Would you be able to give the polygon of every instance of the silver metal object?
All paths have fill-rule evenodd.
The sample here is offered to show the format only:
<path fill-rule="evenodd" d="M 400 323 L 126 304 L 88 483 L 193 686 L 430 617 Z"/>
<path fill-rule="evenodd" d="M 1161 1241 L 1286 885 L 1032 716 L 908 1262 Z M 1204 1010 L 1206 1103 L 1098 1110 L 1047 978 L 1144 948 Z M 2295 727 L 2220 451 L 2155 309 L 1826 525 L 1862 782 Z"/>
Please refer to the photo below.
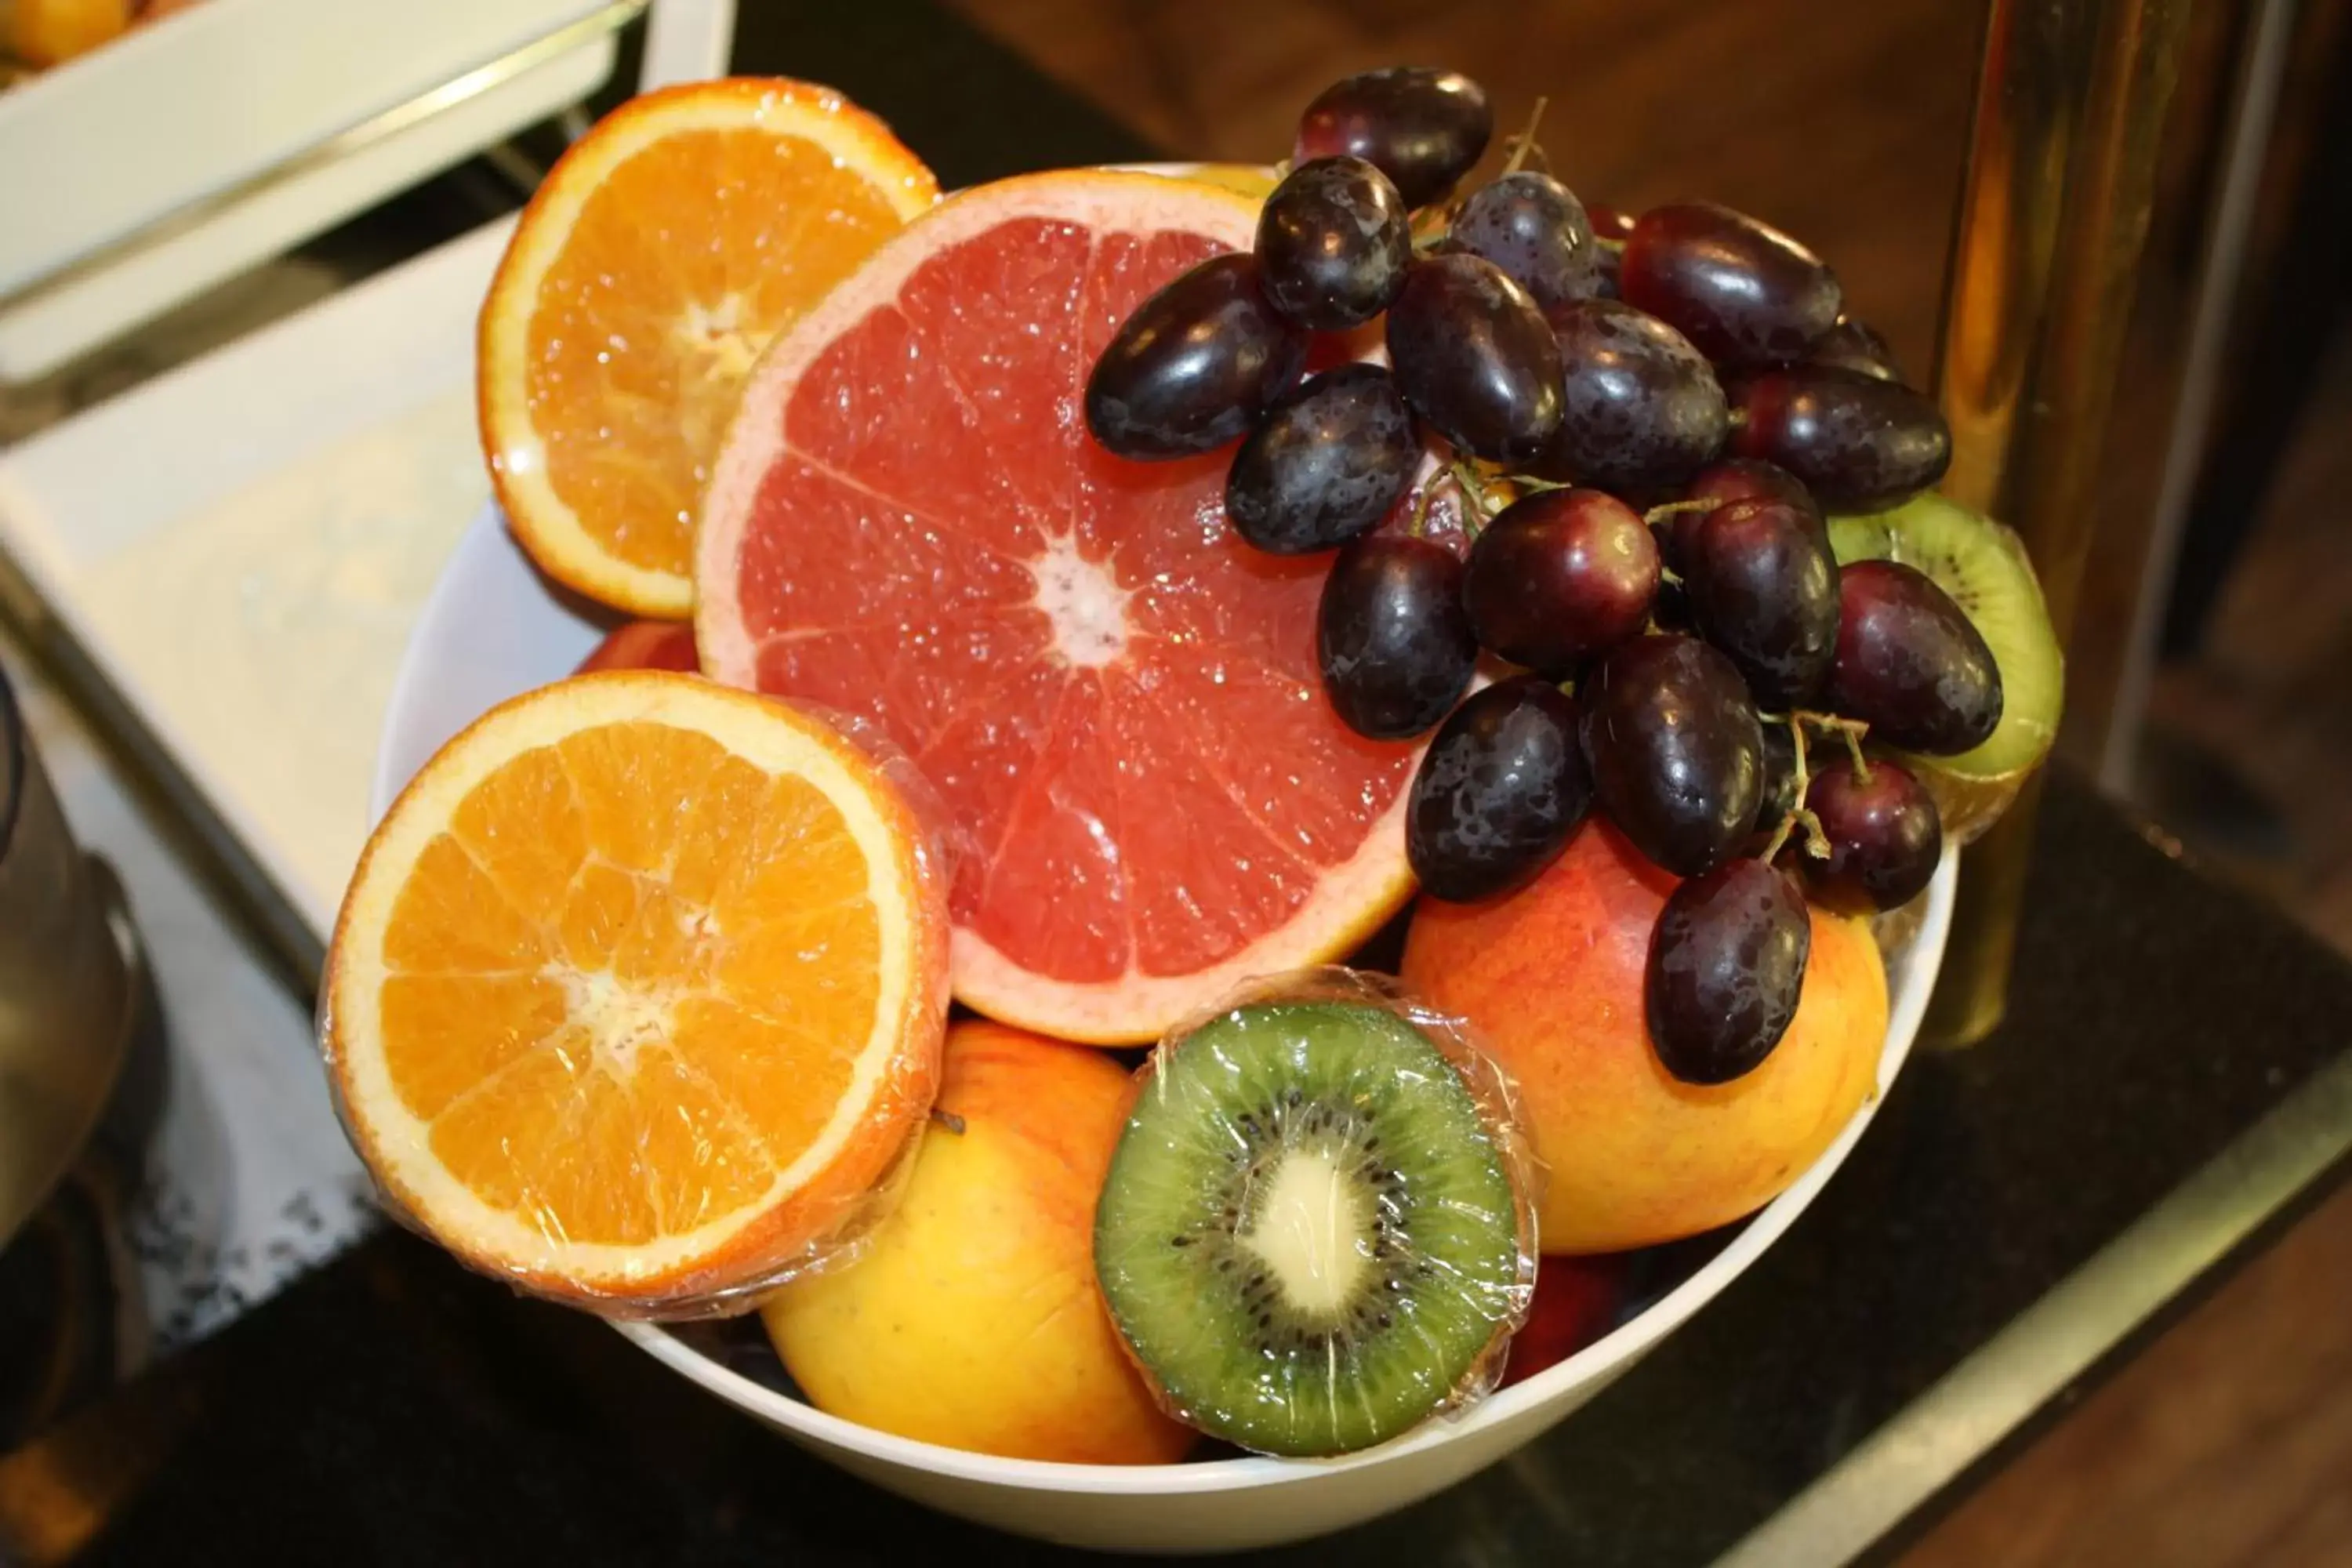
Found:
<path fill-rule="evenodd" d="M 104 1111 L 121 1068 L 137 1002 L 135 941 L 116 882 L 75 845 L 4 673 L 0 673 L 0 1245 L 5 1245 L 70 1167 Z"/>

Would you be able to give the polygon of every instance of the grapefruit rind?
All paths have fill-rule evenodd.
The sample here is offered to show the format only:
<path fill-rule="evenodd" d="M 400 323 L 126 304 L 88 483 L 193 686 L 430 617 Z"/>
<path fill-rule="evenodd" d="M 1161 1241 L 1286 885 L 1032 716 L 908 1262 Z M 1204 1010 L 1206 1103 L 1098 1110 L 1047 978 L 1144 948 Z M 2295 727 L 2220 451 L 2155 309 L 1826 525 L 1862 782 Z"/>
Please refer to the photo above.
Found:
<path fill-rule="evenodd" d="M 706 673 L 730 685 L 756 686 L 760 654 L 737 593 L 739 560 L 756 497 L 781 448 L 786 406 L 805 374 L 843 334 L 897 297 L 919 267 L 948 248 L 1003 225 L 1036 218 L 1110 232 L 1190 231 L 1239 250 L 1252 245 L 1259 203 L 1238 191 L 1193 180 L 1108 170 L 1077 170 L 1020 176 L 958 193 L 884 242 L 861 268 L 771 345 L 751 373 L 711 475 L 697 543 L 696 638 Z M 1402 849 L 1408 792 L 1402 789 L 1348 859 L 1321 871 L 1315 892 L 1281 925 L 1214 965 L 1181 974 L 1153 975 L 1134 969 L 1108 981 L 1067 982 L 1026 967 L 960 922 L 953 932 L 950 970 L 956 999 L 1000 1022 L 1087 1045 L 1128 1045 L 1156 1040 L 1171 1022 L 1248 977 L 1341 959 L 1407 903 L 1416 888 Z"/>
<path fill-rule="evenodd" d="M 831 723 L 773 700 L 675 672 L 613 671 L 570 678 L 496 706 L 445 746 L 398 795 L 364 850 L 335 926 L 320 992 L 319 1036 L 336 1106 L 352 1141 L 392 1209 L 474 1268 L 544 1297 L 602 1309 L 677 1309 L 788 1276 L 859 1219 L 929 1110 L 940 1076 L 948 942 L 945 871 L 917 813 L 877 765 Z M 378 1001 L 391 971 L 382 952 L 394 907 L 419 858 L 476 785 L 519 755 L 594 726 L 635 722 L 677 727 L 707 736 L 763 773 L 794 774 L 814 786 L 840 813 L 864 856 L 882 940 L 873 1024 L 846 1091 L 825 1125 L 760 1198 L 698 1228 L 633 1247 L 573 1241 L 484 1201 L 448 1172 L 430 1147 L 430 1125 L 404 1107 L 384 1058 Z"/>
<path fill-rule="evenodd" d="M 842 166 L 859 170 L 903 218 L 912 218 L 938 202 L 938 186 L 929 169 L 894 137 L 886 124 L 830 89 L 782 79 L 749 78 L 681 84 L 636 97 L 610 114 L 561 158 L 524 209 L 488 291 L 478 323 L 478 417 L 482 447 L 501 510 L 531 558 L 550 577 L 599 602 L 649 619 L 686 619 L 693 610 L 692 575 L 652 570 L 619 559 L 587 530 L 549 481 L 544 439 L 532 424 L 526 388 L 530 332 L 541 286 L 568 244 L 581 215 L 612 171 L 670 134 L 698 130 L 765 129 L 815 143 Z"/>

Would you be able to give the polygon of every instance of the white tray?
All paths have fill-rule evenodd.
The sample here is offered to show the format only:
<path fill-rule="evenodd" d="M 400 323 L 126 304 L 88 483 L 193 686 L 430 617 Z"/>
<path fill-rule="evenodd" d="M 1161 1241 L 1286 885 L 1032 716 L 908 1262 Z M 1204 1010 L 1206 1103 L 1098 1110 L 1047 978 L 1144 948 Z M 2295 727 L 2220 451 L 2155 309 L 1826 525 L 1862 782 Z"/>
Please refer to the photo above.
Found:
<path fill-rule="evenodd" d="M 611 74 L 614 28 L 637 8 L 635 0 L 208 0 L 0 94 L 0 376 L 22 379 L 563 105 L 579 100 Z"/>
<path fill-rule="evenodd" d="M 471 397 L 474 320 L 509 226 L 501 220 L 134 391 L 0 456 L 0 544 L 58 623 L 139 717 L 158 747 L 314 935 L 323 938 L 366 832 L 369 780 L 378 727 L 413 620 L 452 548 L 490 492 L 475 438 Z"/>

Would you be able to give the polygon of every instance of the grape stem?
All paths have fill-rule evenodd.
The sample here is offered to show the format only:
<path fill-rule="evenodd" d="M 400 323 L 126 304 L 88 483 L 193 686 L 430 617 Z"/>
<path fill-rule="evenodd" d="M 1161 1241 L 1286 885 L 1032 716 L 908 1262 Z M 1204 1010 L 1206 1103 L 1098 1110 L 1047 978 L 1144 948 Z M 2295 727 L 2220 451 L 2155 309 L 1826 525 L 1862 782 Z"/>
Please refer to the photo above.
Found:
<path fill-rule="evenodd" d="M 1465 499 L 1464 520 L 1465 531 L 1475 540 L 1485 525 L 1503 507 L 1493 499 L 1484 481 L 1465 460 L 1457 456 L 1450 462 L 1450 471 Z M 1476 513 L 1475 526 L 1471 515 Z"/>
<path fill-rule="evenodd" d="M 1848 751 L 1857 783 L 1867 785 L 1871 774 L 1861 743 L 1868 727 L 1865 721 L 1821 711 L 1798 710 L 1790 716 L 1791 723 L 1811 724 L 1818 730 L 1833 731 L 1840 735 Z M 1803 742 L 1800 733 L 1800 748 Z"/>
<path fill-rule="evenodd" d="M 1647 510 L 1643 515 L 1645 522 L 1654 526 L 1670 517 L 1685 512 L 1715 510 L 1724 503 L 1717 500 L 1695 498 L 1661 503 Z"/>
<path fill-rule="evenodd" d="M 1513 150 L 1498 177 L 1506 177 L 1517 172 L 1523 165 L 1531 150 L 1540 158 L 1541 151 L 1535 142 L 1536 132 L 1548 105 L 1548 97 L 1538 95 L 1536 99 L 1526 127 L 1513 139 Z"/>
<path fill-rule="evenodd" d="M 1794 805 L 1781 819 L 1760 858 L 1769 865 L 1801 824 L 1806 834 L 1805 852 L 1817 859 L 1827 859 L 1831 854 L 1825 829 L 1817 816 L 1805 804 L 1811 783 L 1805 728 L 1808 722 L 1840 730 L 1859 751 L 1854 729 L 1860 722 L 1799 710 L 1774 721 L 1789 724 L 1793 743 Z"/>

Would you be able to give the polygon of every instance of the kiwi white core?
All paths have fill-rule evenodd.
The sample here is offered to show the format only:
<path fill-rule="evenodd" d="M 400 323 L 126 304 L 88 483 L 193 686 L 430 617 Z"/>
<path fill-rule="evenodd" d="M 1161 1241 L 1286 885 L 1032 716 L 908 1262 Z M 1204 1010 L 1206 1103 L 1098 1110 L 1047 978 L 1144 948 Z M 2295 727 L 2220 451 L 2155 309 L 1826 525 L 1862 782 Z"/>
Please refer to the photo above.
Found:
<path fill-rule="evenodd" d="M 1330 1149 L 1294 1148 L 1285 1152 L 1253 1205 L 1247 1226 L 1238 1237 L 1241 1247 L 1267 1267 L 1291 1305 L 1304 1313 L 1338 1317 L 1361 1287 L 1372 1261 L 1361 1240 L 1373 1228 L 1368 1196 Z"/>
<path fill-rule="evenodd" d="M 1120 587 L 1104 563 L 1087 559 L 1073 538 L 1066 534 L 1048 541 L 1045 551 L 1027 564 L 1037 584 L 1034 602 L 1052 627 L 1055 653 L 1073 667 L 1097 668 L 1115 662 L 1125 650 L 1129 628 L 1127 612 L 1129 591 Z"/>

